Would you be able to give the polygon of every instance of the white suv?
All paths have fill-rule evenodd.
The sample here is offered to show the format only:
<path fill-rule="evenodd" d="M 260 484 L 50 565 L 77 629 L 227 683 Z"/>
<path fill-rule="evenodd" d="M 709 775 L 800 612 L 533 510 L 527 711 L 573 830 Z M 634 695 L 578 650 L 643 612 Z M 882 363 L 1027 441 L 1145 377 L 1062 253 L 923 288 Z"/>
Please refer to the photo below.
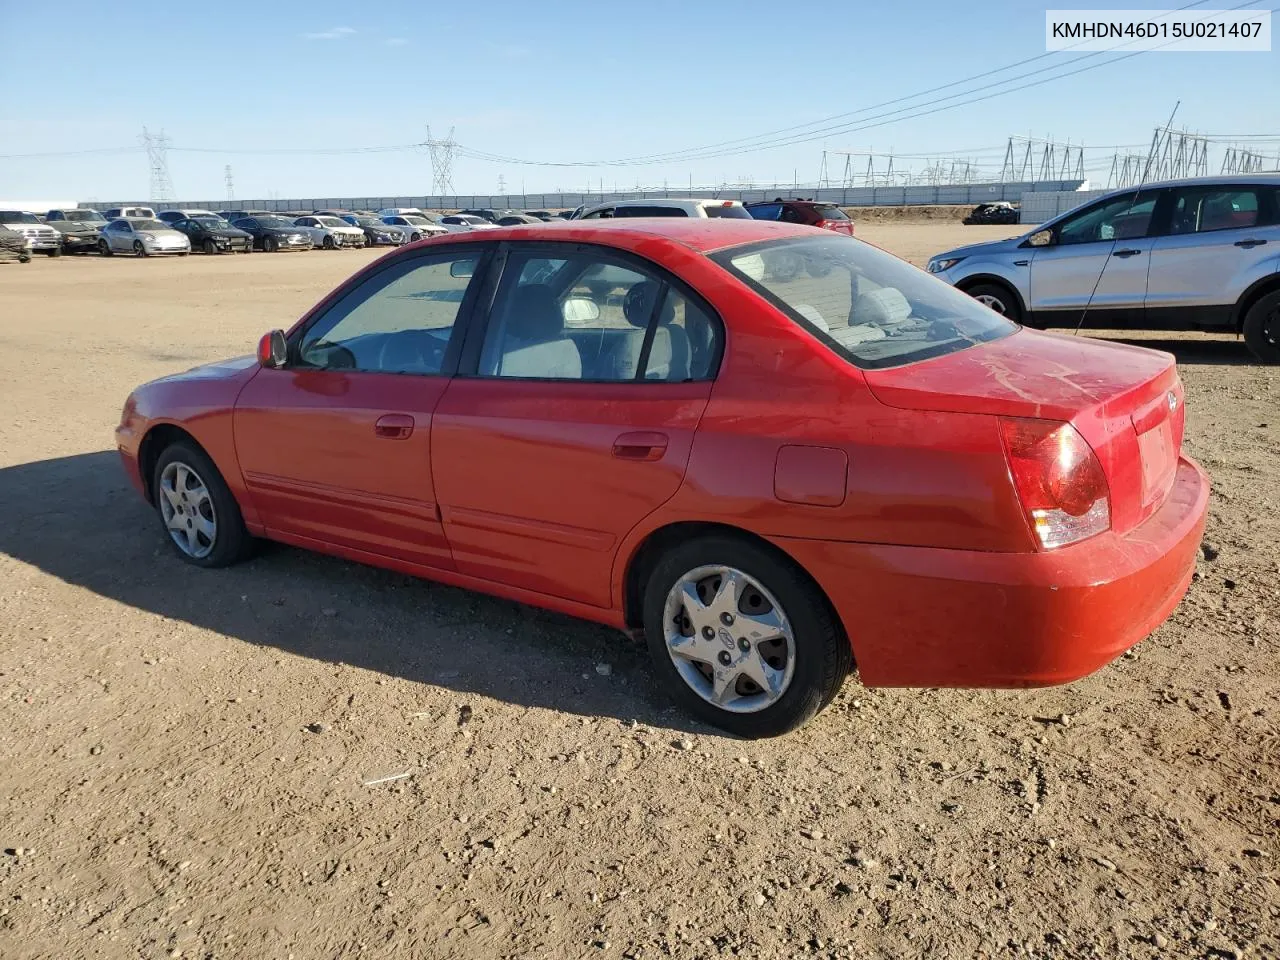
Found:
<path fill-rule="evenodd" d="M 965 246 L 937 254 L 928 264 L 928 271 L 1017 322 L 1033 326 L 1102 327 L 1112 329 L 1218 329 L 1242 334 L 1251 352 L 1263 362 L 1280 363 L 1280 174 L 1255 173 L 1152 183 L 1107 194 L 1011 239 Z"/>
<path fill-rule="evenodd" d="M 626 218 L 645 217 L 677 217 L 753 219 L 740 200 L 654 198 L 652 199 L 611 201 L 588 207 L 574 219 Z"/>

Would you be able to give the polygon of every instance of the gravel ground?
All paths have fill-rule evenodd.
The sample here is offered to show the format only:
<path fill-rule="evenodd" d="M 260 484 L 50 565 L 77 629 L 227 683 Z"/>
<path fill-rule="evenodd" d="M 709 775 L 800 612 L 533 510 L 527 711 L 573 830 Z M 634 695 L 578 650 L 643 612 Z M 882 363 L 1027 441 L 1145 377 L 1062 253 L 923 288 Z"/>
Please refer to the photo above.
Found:
<path fill-rule="evenodd" d="M 1139 335 L 1178 355 L 1188 392 L 1188 446 L 1215 478 L 1204 556 L 1187 599 L 1153 637 L 1098 674 L 1066 687 L 1028 692 L 863 689 L 855 678 L 816 722 L 780 741 L 739 742 L 685 720 L 650 682 L 643 649 L 617 633 L 505 602 L 277 546 L 228 571 L 206 572 L 179 563 L 118 469 L 110 434 L 129 388 L 145 379 L 251 349 L 259 332 L 287 323 L 372 253 L 312 253 L 167 260 L 66 258 L 0 266 L 0 704 L 0 957 L 19 958 L 656 957 L 1280 957 L 1280 492 L 1280 371 L 1250 364 L 1243 345 L 1228 337 Z M 954 243 L 1014 232 L 937 223 L 866 225 L 861 235 L 917 262 Z"/>

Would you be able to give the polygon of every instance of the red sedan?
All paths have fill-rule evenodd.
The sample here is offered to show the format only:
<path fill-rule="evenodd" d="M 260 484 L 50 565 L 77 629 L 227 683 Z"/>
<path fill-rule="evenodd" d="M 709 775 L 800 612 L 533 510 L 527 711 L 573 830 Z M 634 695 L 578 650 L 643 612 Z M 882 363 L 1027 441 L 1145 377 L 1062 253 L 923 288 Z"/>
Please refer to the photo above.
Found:
<path fill-rule="evenodd" d="M 1183 389 L 1169 354 L 1023 329 L 904 262 L 851 237 L 770 221 L 658 219 L 548 224 L 445 236 L 398 249 L 347 280 L 290 329 L 263 336 L 258 353 L 142 385 L 128 398 L 116 436 L 125 467 L 184 560 L 211 568 L 236 562 L 259 536 L 478 590 L 643 633 L 665 687 L 701 718 L 745 737 L 776 735 L 800 725 L 830 701 L 855 663 L 866 685 L 1020 687 L 1066 682 L 1092 672 L 1142 639 L 1166 618 L 1188 588 L 1202 531 L 1210 484 L 1198 465 L 1182 453 Z"/>

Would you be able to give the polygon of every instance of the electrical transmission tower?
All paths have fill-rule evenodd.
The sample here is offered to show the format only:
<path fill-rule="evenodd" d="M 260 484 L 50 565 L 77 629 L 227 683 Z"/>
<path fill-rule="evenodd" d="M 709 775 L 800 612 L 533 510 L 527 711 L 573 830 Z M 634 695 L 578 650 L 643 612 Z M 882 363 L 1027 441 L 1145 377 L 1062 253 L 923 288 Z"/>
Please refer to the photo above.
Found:
<path fill-rule="evenodd" d="M 454 191 L 451 169 L 455 149 L 457 145 L 453 138 L 454 128 L 450 128 L 447 138 L 443 140 L 438 140 L 432 137 L 431 130 L 428 125 L 426 144 L 429 152 L 432 169 L 432 188 L 435 195 L 441 197 L 453 195 Z"/>
<path fill-rule="evenodd" d="M 141 139 L 148 157 L 150 180 L 150 200 L 154 206 L 171 205 L 175 200 L 173 187 L 167 160 L 167 152 L 170 141 L 164 133 L 152 136 L 144 126 Z"/>
<path fill-rule="evenodd" d="M 506 196 L 506 186 L 505 177 L 503 174 L 499 174 L 497 183 L 498 187 L 499 196 Z"/>
<path fill-rule="evenodd" d="M 1117 153 L 1113 157 L 1107 183 L 1108 188 L 1122 188 L 1136 185 L 1141 182 L 1148 159 L 1146 155 L 1133 153 Z"/>
<path fill-rule="evenodd" d="M 1206 176 L 1208 172 L 1208 138 L 1184 131 L 1173 131 L 1166 126 L 1157 128 L 1154 132 L 1149 153 L 1140 182 Z"/>
<path fill-rule="evenodd" d="M 1000 177 L 1001 182 L 1023 182 L 1053 180 L 1084 179 L 1084 167 L 1083 146 L 1049 140 L 1018 137 L 1009 137 Z"/>
<path fill-rule="evenodd" d="M 234 184 L 232 168 L 229 164 L 224 167 L 224 174 L 226 198 L 228 203 L 233 203 L 235 199 Z"/>
<path fill-rule="evenodd" d="M 1274 161 L 1270 160 L 1263 155 L 1252 150 L 1236 147 L 1228 147 L 1225 151 L 1220 173 L 1225 174 L 1242 174 L 1253 173 L 1276 169 L 1280 169 L 1280 158 Z"/>

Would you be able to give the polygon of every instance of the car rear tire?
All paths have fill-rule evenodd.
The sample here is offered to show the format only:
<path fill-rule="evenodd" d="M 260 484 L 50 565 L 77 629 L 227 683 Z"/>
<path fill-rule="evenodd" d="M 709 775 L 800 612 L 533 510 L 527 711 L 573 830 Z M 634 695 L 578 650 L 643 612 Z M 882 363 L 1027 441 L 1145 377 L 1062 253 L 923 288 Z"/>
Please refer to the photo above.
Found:
<path fill-rule="evenodd" d="M 644 630 L 654 667 L 663 685 L 678 703 L 702 720 L 740 737 L 753 738 L 780 736 L 806 723 L 832 700 L 852 667 L 852 649 L 822 593 L 798 567 L 751 541 L 721 534 L 681 543 L 659 559 L 648 580 L 643 597 Z"/>
<path fill-rule="evenodd" d="M 1016 296 L 1007 288 L 998 284 L 986 283 L 981 283 L 968 288 L 964 292 L 990 309 L 1017 323 L 1022 323 L 1022 312 Z"/>
<path fill-rule="evenodd" d="M 207 255 L 213 255 L 218 253 L 217 247 L 214 241 L 211 239 L 206 238 L 202 244 L 203 253 Z"/>
<path fill-rule="evenodd" d="M 227 566 L 245 558 L 252 550 L 254 541 L 244 524 L 237 502 L 212 460 L 202 451 L 188 443 L 180 441 L 172 444 L 159 455 L 152 480 L 152 488 L 157 514 L 168 539 L 180 558 L 195 565 L 208 568 Z"/>
<path fill-rule="evenodd" d="M 1260 361 L 1267 364 L 1280 364 L 1280 289 L 1263 296 L 1252 305 L 1244 318 L 1243 331 L 1246 344 L 1255 357 Z"/>

